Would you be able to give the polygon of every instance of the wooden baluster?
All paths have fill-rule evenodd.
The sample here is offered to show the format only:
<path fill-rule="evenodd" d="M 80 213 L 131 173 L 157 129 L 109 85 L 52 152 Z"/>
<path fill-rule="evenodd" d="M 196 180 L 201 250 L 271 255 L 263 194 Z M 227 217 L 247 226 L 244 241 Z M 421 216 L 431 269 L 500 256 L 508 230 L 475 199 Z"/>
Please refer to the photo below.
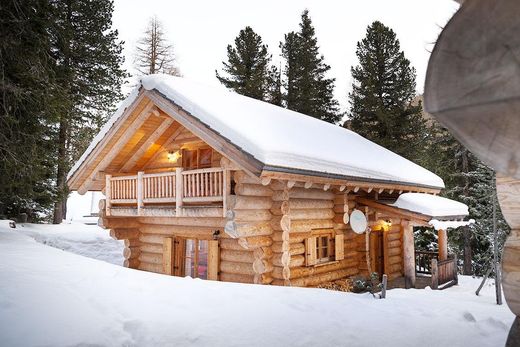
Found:
<path fill-rule="evenodd" d="M 143 201 L 143 178 L 144 172 L 138 172 L 137 177 L 137 214 L 141 216 L 141 210 L 144 206 Z"/>
<path fill-rule="evenodd" d="M 111 201 L 112 197 L 111 186 L 111 175 L 106 175 L 105 188 L 105 194 L 106 198 L 105 205 L 105 212 L 107 216 L 110 216 L 111 212 Z"/>
<path fill-rule="evenodd" d="M 176 194 L 175 198 L 176 204 L 176 216 L 180 216 L 183 203 L 183 193 L 182 195 L 183 189 L 183 181 L 182 168 L 176 168 L 175 179 L 175 188 Z M 185 189 L 184 192 L 186 192 Z"/>

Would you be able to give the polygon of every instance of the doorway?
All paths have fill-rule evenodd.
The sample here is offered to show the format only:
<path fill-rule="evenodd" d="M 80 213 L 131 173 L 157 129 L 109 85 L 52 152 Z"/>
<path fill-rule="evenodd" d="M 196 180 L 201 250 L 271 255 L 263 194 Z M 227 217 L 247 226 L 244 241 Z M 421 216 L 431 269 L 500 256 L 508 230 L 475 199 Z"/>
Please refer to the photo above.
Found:
<path fill-rule="evenodd" d="M 384 232 L 381 228 L 381 230 L 376 230 L 371 232 L 370 237 L 370 248 L 371 268 L 372 266 L 371 272 L 376 272 L 380 279 L 385 272 L 385 253 Z"/>

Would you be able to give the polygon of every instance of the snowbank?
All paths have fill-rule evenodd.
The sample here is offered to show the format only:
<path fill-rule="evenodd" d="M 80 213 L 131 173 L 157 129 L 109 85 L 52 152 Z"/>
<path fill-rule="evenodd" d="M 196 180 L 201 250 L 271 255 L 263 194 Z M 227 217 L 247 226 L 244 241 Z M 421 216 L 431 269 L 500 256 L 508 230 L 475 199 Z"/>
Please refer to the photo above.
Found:
<path fill-rule="evenodd" d="M 69 346 L 73 345 L 128 346 L 328 346 L 500 346 L 504 344 L 513 316 L 506 306 L 494 305 L 494 288 L 487 284 L 479 298 L 473 295 L 479 280 L 461 277 L 460 286 L 443 291 L 397 289 L 389 291 L 387 300 L 377 300 L 369 296 L 315 289 L 247 285 L 197 280 L 159 275 L 129 269 L 70 253 L 38 243 L 20 229 L 10 229 L 0 223 L 0 335 L 4 346 L 32 346 L 36 345 Z M 64 225 L 56 231 L 65 233 L 65 229 L 75 229 L 76 225 Z"/>

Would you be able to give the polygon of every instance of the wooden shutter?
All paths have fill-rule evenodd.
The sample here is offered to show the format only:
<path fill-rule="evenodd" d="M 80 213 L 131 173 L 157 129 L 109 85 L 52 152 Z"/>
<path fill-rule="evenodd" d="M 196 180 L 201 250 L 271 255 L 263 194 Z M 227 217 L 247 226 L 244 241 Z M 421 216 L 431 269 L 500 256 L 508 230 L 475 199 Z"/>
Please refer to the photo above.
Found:
<path fill-rule="evenodd" d="M 174 245 L 173 250 L 173 260 L 174 258 L 173 265 L 174 263 L 173 270 L 173 275 L 178 276 L 184 276 L 185 254 L 185 239 L 177 237 L 174 237 L 173 240 Z"/>
<path fill-rule="evenodd" d="M 314 265 L 317 263 L 316 244 L 316 237 L 310 237 L 305 240 L 306 254 L 306 265 L 309 266 Z"/>
<path fill-rule="evenodd" d="M 341 234 L 337 234 L 335 237 L 335 260 L 343 260 L 344 258 L 344 235 L 342 232 Z"/>
<path fill-rule="evenodd" d="M 173 239 L 171 238 L 164 238 L 163 241 L 163 273 L 167 275 L 172 275 L 173 273 Z"/>
<path fill-rule="evenodd" d="M 219 258 L 220 258 L 219 251 L 219 244 L 218 240 L 211 240 L 209 241 L 208 242 L 208 262 L 207 279 L 210 280 L 218 280 Z"/>

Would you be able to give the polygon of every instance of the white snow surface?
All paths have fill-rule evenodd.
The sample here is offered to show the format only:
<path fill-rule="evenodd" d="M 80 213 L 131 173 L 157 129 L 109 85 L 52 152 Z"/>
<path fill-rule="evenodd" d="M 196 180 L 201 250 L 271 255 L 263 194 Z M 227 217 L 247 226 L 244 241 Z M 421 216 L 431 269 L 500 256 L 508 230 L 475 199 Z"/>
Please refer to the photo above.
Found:
<path fill-rule="evenodd" d="M 428 216 L 435 217 L 466 216 L 469 214 L 468 210 L 468 206 L 460 202 L 439 196 L 421 193 L 404 193 L 399 196 L 395 203 L 389 205 L 399 208 L 423 214 Z"/>
<path fill-rule="evenodd" d="M 471 219 L 467 221 L 440 221 L 436 219 L 433 219 L 428 223 L 433 226 L 435 230 L 447 230 L 451 228 L 455 229 L 462 226 L 465 226 L 476 223 L 474 219 Z"/>
<path fill-rule="evenodd" d="M 460 285 L 442 291 L 393 289 L 388 291 L 386 300 L 375 299 L 369 294 L 354 294 L 315 289 L 249 285 L 198 280 L 160 275 L 129 269 L 64 251 L 36 242 L 24 229 L 35 230 L 40 234 L 44 232 L 77 233 L 77 224 L 44 227 L 28 225 L 11 230 L 5 221 L 0 221 L 0 327 L 1 345 L 8 346 L 278 346 L 436 346 L 503 346 L 514 317 L 506 305 L 499 306 L 495 304 L 493 283 L 488 281 L 478 298 L 474 293 L 481 280 L 460 276 Z M 97 235 L 98 230 L 92 229 L 90 233 Z"/>
<path fill-rule="evenodd" d="M 212 129 L 268 166 L 314 171 L 326 174 L 333 174 L 366 179 L 375 179 L 424 186 L 443 188 L 444 184 L 441 178 L 433 173 L 347 129 L 280 107 L 231 92 L 223 87 L 207 86 L 183 78 L 166 75 L 149 75 L 141 78 L 141 85 L 148 90 L 156 90 L 191 114 Z M 115 121 L 111 119 L 95 139 L 87 151 L 71 170 L 69 176 L 76 170 L 89 153 L 107 132 Z M 131 94 L 112 118 L 119 118 L 125 108 L 138 94 Z"/>

